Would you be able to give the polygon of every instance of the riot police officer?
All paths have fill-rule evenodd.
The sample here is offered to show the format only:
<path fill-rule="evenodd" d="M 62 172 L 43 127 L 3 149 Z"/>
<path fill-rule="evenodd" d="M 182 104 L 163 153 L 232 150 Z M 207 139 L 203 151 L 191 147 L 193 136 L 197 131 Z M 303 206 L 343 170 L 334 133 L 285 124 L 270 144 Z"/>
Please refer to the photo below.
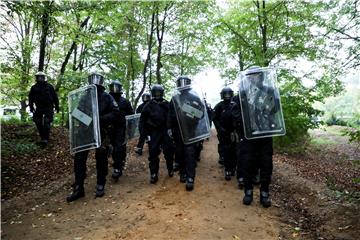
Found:
<path fill-rule="evenodd" d="M 97 175 L 96 197 L 102 197 L 105 192 L 106 177 L 108 173 L 108 140 L 109 136 L 108 129 L 110 125 L 114 124 L 115 121 L 119 119 L 120 113 L 116 102 L 111 95 L 105 92 L 104 82 L 104 78 L 101 74 L 93 73 L 88 76 L 88 84 L 95 84 L 97 90 L 98 102 L 98 110 L 100 127 L 101 145 L 95 152 Z M 89 151 L 89 150 L 79 152 L 75 153 L 74 160 L 75 183 L 73 185 L 73 193 L 66 198 L 67 202 L 71 202 L 85 196 L 84 189 L 84 181 L 86 177 L 86 163 Z M 81 104 L 81 99 L 79 106 L 85 105 L 87 103 Z"/>
<path fill-rule="evenodd" d="M 176 160 L 179 164 L 180 178 L 180 182 L 186 182 L 186 190 L 191 191 L 193 190 L 194 186 L 196 171 L 196 159 L 200 153 L 199 150 L 199 142 L 210 136 L 210 130 L 205 107 L 197 93 L 192 90 L 191 85 L 191 79 L 184 76 L 182 76 L 177 79 L 177 88 L 178 92 L 173 96 L 171 101 L 167 124 L 169 135 L 171 135 L 175 142 L 175 156 Z"/>
<path fill-rule="evenodd" d="M 220 158 L 219 163 L 225 167 L 225 179 L 230 180 L 232 175 L 234 176 L 236 165 L 234 158 L 235 158 L 234 140 L 232 134 L 233 128 L 230 120 L 231 110 L 230 110 L 233 105 L 232 98 L 234 94 L 232 89 L 229 87 L 224 87 L 220 93 L 221 98 L 222 100 L 214 107 L 213 120 L 216 129 L 218 134 L 217 136 L 219 141 L 218 148 L 219 156 Z"/>
<path fill-rule="evenodd" d="M 151 97 L 152 96 L 148 93 L 144 93 L 142 96 L 142 99 L 143 103 L 139 105 L 137 109 L 136 108 L 136 113 L 141 113 L 145 105 L 150 101 Z M 139 154 L 137 155 L 142 155 L 143 146 L 145 142 L 146 136 L 142 135 L 140 135 L 138 143 L 136 148 L 135 149 L 135 153 Z M 142 132 L 140 129 L 139 132 Z"/>
<path fill-rule="evenodd" d="M 232 100 L 234 94 L 232 89 L 229 87 L 224 87 L 220 93 L 222 101 L 217 104 L 214 109 L 214 115 L 213 119 L 217 132 L 219 143 L 219 148 L 222 150 L 218 153 L 223 155 L 225 170 L 225 180 L 231 180 L 231 176 L 235 176 L 236 163 L 235 142 L 232 134 L 233 130 L 233 125 L 231 119 L 231 109 L 234 104 Z"/>
<path fill-rule="evenodd" d="M 35 123 L 42 141 L 40 143 L 44 146 L 46 146 L 48 142 L 50 133 L 51 123 L 53 120 L 54 113 L 53 109 L 55 108 L 56 111 L 59 112 L 59 102 L 58 97 L 52 85 L 47 82 L 46 76 L 43 72 L 39 72 L 35 74 L 36 84 L 32 86 L 29 95 L 29 106 L 30 110 L 33 114 L 33 120 Z M 35 108 L 33 107 L 35 103 Z"/>
<path fill-rule="evenodd" d="M 112 154 L 113 162 L 113 169 L 112 178 L 116 181 L 122 174 L 123 169 L 125 165 L 126 157 L 126 146 L 125 137 L 126 125 L 121 122 L 125 119 L 118 119 L 120 120 L 116 123 L 115 130 L 112 134 L 112 140 L 113 150 Z M 117 79 L 109 84 L 110 95 L 114 98 L 118 105 L 121 115 L 130 115 L 134 114 L 133 109 L 129 101 L 122 96 L 123 92 L 122 85 Z"/>
<path fill-rule="evenodd" d="M 253 199 L 253 181 L 255 165 L 259 166 L 260 172 L 260 203 L 265 207 L 271 207 L 271 202 L 269 192 L 269 187 L 271 180 L 273 166 L 272 157 L 273 153 L 272 138 L 273 134 L 277 129 L 281 122 L 276 120 L 276 114 L 280 109 L 280 101 L 273 88 L 263 85 L 265 76 L 264 72 L 259 66 L 255 66 L 248 69 L 245 73 L 246 84 L 240 85 L 240 100 L 238 100 L 236 105 L 233 109 L 232 113 L 236 123 L 236 127 L 239 138 L 238 149 L 240 155 L 239 157 L 240 163 L 243 169 L 244 181 L 244 193 L 243 204 L 250 205 Z"/>
<path fill-rule="evenodd" d="M 162 85 L 156 84 L 151 87 L 151 95 L 152 99 L 146 104 L 142 112 L 140 117 L 139 128 L 141 131 L 141 135 L 145 136 L 149 136 L 149 157 L 150 179 L 150 183 L 154 184 L 158 181 L 159 161 L 160 161 L 159 156 L 162 148 L 165 158 L 168 172 L 168 176 L 172 177 L 174 173 L 173 170 L 173 157 L 174 153 L 172 140 L 170 138 L 167 132 L 166 124 L 169 107 L 169 102 L 164 99 L 164 89 Z"/>

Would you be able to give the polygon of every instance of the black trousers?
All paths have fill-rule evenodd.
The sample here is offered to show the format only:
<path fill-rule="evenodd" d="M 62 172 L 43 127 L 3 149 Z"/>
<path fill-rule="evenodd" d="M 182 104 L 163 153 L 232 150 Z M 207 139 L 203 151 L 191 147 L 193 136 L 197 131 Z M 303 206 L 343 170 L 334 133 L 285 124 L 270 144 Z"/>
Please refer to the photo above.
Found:
<path fill-rule="evenodd" d="M 239 153 L 238 157 L 238 161 L 240 165 L 238 167 L 242 168 L 244 179 L 245 189 L 253 189 L 252 177 L 254 176 L 254 169 L 257 169 L 257 166 L 260 170 L 260 181 L 261 185 L 260 189 L 263 191 L 269 191 L 269 186 L 271 182 L 272 173 L 273 169 L 273 162 L 272 157 L 273 153 L 272 138 L 267 138 L 255 139 L 251 140 L 241 139 L 238 145 L 238 149 Z"/>
<path fill-rule="evenodd" d="M 146 135 L 140 135 L 139 140 L 137 146 L 137 148 L 142 149 L 143 149 L 144 144 L 146 139 Z"/>
<path fill-rule="evenodd" d="M 53 120 L 54 112 L 51 110 L 41 110 L 37 109 L 34 113 L 33 116 L 33 120 L 38 130 L 41 140 L 49 140 L 50 131 L 51 127 L 51 124 Z"/>
<path fill-rule="evenodd" d="M 149 147 L 149 163 L 150 173 L 153 174 L 158 174 L 159 168 L 159 163 L 160 161 L 159 156 L 161 152 L 161 148 L 162 150 L 166 161 L 167 169 L 169 170 L 173 170 L 174 154 L 173 140 L 170 138 L 167 133 L 166 130 L 161 130 L 159 131 L 154 131 L 150 132 L 150 141 L 148 145 Z"/>
<path fill-rule="evenodd" d="M 111 144 L 113 147 L 112 155 L 113 161 L 113 168 L 116 169 L 123 169 L 125 165 L 126 159 L 126 152 L 125 133 L 125 127 L 120 127 L 111 130 L 110 137 Z"/>
<path fill-rule="evenodd" d="M 224 148 L 225 144 L 223 140 L 223 139 L 218 136 L 218 141 L 219 141 L 218 145 L 218 149 L 219 157 L 222 159 L 224 159 Z"/>
<path fill-rule="evenodd" d="M 96 149 L 95 156 L 96 160 L 97 178 L 97 184 L 104 185 L 105 185 L 106 181 L 106 177 L 108 173 L 108 161 L 107 156 L 108 152 L 108 148 L 101 146 L 101 147 Z M 85 178 L 86 178 L 86 164 L 89 151 L 89 150 L 86 151 L 75 153 L 74 162 L 75 184 L 78 185 L 83 186 Z"/>
<path fill-rule="evenodd" d="M 231 141 L 231 137 L 229 136 L 228 135 L 228 139 L 222 141 L 223 145 L 222 144 L 224 163 L 225 171 L 235 171 L 236 169 L 237 162 L 236 161 L 236 143 Z"/>
<path fill-rule="evenodd" d="M 178 140 L 174 142 L 176 143 L 175 158 L 176 160 L 179 164 L 179 171 L 181 175 L 185 173 L 188 178 L 193 178 L 194 180 L 196 173 L 196 158 L 197 144 L 199 143 L 194 143 L 187 145 L 183 144 L 182 140 Z"/>
<path fill-rule="evenodd" d="M 195 143 L 195 160 L 200 161 L 201 155 L 200 157 L 201 153 L 201 152 L 203 148 L 203 144 L 204 140 L 202 140 L 200 141 Z"/>

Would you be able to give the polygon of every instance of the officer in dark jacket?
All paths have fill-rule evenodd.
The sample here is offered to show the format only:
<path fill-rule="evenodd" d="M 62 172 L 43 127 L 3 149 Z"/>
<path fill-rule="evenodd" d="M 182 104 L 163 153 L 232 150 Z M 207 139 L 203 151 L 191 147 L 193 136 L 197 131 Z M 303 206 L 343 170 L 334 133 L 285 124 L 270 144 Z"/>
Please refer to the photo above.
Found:
<path fill-rule="evenodd" d="M 59 102 L 58 97 L 52 85 L 46 81 L 46 76 L 43 72 L 39 72 L 35 74 L 36 84 L 32 86 L 29 95 L 29 106 L 30 110 L 33 114 L 33 120 L 35 123 L 41 138 L 41 143 L 44 147 L 48 143 L 51 125 L 51 123 L 53 120 L 54 110 L 53 112 L 54 107 L 58 114 L 59 111 Z M 33 107 L 35 103 L 35 108 Z"/>
<path fill-rule="evenodd" d="M 223 152 L 222 152 L 224 160 L 225 170 L 225 180 L 231 180 L 231 176 L 235 176 L 236 162 L 235 141 L 232 134 L 233 130 L 233 125 L 231 119 L 231 108 L 233 105 L 232 99 L 234 94 L 232 89 L 229 87 L 224 87 L 220 93 L 222 101 L 217 104 L 214 109 L 215 113 L 213 119 L 217 132 L 218 140 Z"/>
<path fill-rule="evenodd" d="M 184 138 L 196 138 L 203 133 L 198 121 L 204 117 L 205 107 L 198 96 L 191 92 L 191 79 L 187 77 L 179 77 L 177 80 L 177 87 L 180 94 L 173 96 L 173 97 L 170 103 L 170 107 L 167 124 L 169 133 L 173 138 L 175 142 L 175 158 L 179 165 L 180 177 L 180 182 L 186 182 L 186 190 L 189 191 L 193 190 L 196 172 L 196 161 L 200 153 L 199 146 L 203 139 L 195 141 L 189 141 L 189 143 L 185 144 Z M 187 108 L 194 108 L 194 112 L 197 112 L 198 117 L 188 116 Z M 185 137 L 185 130 L 187 136 Z M 174 110 L 176 106 L 177 110 Z M 178 119 L 183 118 L 185 119 Z"/>
<path fill-rule="evenodd" d="M 120 112 L 120 118 L 116 120 L 112 128 L 110 136 L 111 136 L 111 144 L 113 147 L 112 155 L 113 161 L 113 169 L 112 178 L 116 181 L 122 176 L 122 172 L 125 164 L 126 156 L 126 144 L 125 140 L 126 128 L 126 121 L 125 116 L 133 114 L 133 110 L 129 101 L 122 96 L 123 91 L 121 83 L 119 81 L 115 80 L 109 85 L 109 89 L 110 95 L 114 98 L 118 105 Z"/>
<path fill-rule="evenodd" d="M 159 161 L 160 161 L 159 156 L 162 148 L 166 163 L 169 177 L 172 177 L 174 173 L 173 170 L 173 158 L 174 153 L 173 144 L 171 139 L 168 135 L 166 125 L 167 117 L 169 109 L 169 102 L 163 98 L 164 94 L 164 89 L 162 85 L 156 84 L 151 87 L 151 94 L 152 98 L 145 106 L 141 114 L 140 118 L 139 127 L 141 131 L 140 135 L 149 136 L 150 139 L 148 144 L 149 146 L 149 157 L 150 179 L 150 183 L 154 184 L 158 181 Z"/>
<path fill-rule="evenodd" d="M 115 121 L 120 118 L 120 112 L 117 104 L 111 95 L 105 92 L 105 87 L 103 86 L 104 80 L 104 76 L 93 72 L 88 78 L 89 84 L 95 84 L 97 88 L 98 104 L 99 117 L 101 141 L 101 146 L 96 149 L 95 156 L 96 160 L 97 176 L 96 197 L 102 197 L 105 192 L 106 177 L 108 173 L 108 152 L 109 126 L 113 125 Z M 89 150 L 75 153 L 74 162 L 75 181 L 72 194 L 67 197 L 67 202 L 72 202 L 84 196 L 84 181 L 86 177 L 86 163 L 89 151 Z"/>
<path fill-rule="evenodd" d="M 260 168 L 260 203 L 265 207 L 271 207 L 271 201 L 269 195 L 269 185 L 270 185 L 273 167 L 272 156 L 273 154 L 272 137 L 268 137 L 252 139 L 249 140 L 245 138 L 243 120 L 249 117 L 249 112 L 245 109 L 241 110 L 239 97 L 238 96 L 232 109 L 232 117 L 235 124 L 236 131 L 238 138 L 237 150 L 238 152 L 238 163 L 241 167 L 240 175 L 243 175 L 244 179 L 244 190 L 245 194 L 243 200 L 243 204 L 250 205 L 253 199 L 253 191 L 254 175 L 257 174 L 257 169 Z M 259 91 L 265 93 L 270 96 L 273 94 L 274 90 L 262 85 L 263 77 L 263 73 L 256 70 L 260 67 L 252 67 L 250 72 L 254 77 Z M 240 92 L 241 96 L 241 101 L 246 101 L 248 94 L 241 90 Z M 258 116 L 253 116 L 261 119 L 261 114 L 259 111 Z M 277 111 L 275 108 L 273 109 L 268 109 L 265 111 Z M 258 120 L 254 120 L 254 124 L 257 124 Z M 261 121 L 262 124 L 267 121 Z M 259 100 L 259 105 L 262 103 Z"/>
<path fill-rule="evenodd" d="M 136 108 L 136 113 L 141 113 L 145 105 L 150 101 L 151 97 L 152 96 L 148 93 L 144 93 L 142 96 L 142 99 L 143 103 L 139 105 L 137 109 Z M 140 135 L 138 143 L 136 148 L 135 149 L 135 153 L 139 154 L 137 155 L 142 155 L 143 146 L 145 142 L 146 136 L 142 135 Z M 139 132 L 143 132 L 140 130 L 139 128 Z"/>

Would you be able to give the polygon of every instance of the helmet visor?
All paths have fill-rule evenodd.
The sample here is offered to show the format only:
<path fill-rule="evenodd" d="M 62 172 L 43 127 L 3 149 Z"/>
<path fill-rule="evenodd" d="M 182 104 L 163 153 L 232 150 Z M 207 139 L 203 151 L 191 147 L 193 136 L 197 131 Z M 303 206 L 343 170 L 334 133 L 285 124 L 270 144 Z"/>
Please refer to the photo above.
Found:
<path fill-rule="evenodd" d="M 44 75 L 37 75 L 36 74 L 35 79 L 37 82 L 42 82 L 46 81 L 46 76 Z"/>
<path fill-rule="evenodd" d="M 89 76 L 88 79 L 89 84 L 101 85 L 102 87 L 104 80 L 103 76 L 97 74 L 93 74 Z"/>
<path fill-rule="evenodd" d="M 150 99 L 150 95 L 149 94 L 146 94 L 142 95 L 142 101 L 145 102 L 149 101 Z"/>
<path fill-rule="evenodd" d="M 122 93 L 122 87 L 119 85 L 113 84 L 112 83 L 109 87 L 110 92 L 113 93 Z"/>

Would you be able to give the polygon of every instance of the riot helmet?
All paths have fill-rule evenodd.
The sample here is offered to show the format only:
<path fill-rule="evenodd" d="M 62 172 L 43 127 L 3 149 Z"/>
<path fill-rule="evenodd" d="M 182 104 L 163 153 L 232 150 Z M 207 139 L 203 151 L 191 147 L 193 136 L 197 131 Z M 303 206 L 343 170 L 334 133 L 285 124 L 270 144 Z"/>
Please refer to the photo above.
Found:
<path fill-rule="evenodd" d="M 248 79 L 256 85 L 261 86 L 264 80 L 264 74 L 262 70 L 259 66 L 251 66 L 250 68 L 246 70 L 245 74 Z"/>
<path fill-rule="evenodd" d="M 101 86 L 103 86 L 104 80 L 104 76 L 98 73 L 91 73 L 88 77 L 88 82 L 89 84 L 93 84 Z"/>
<path fill-rule="evenodd" d="M 35 74 L 35 78 L 36 82 L 45 82 L 47 80 L 46 75 L 44 72 L 40 71 Z"/>
<path fill-rule="evenodd" d="M 149 101 L 151 99 L 151 95 L 148 93 L 144 93 L 142 96 L 142 100 L 144 103 Z"/>
<path fill-rule="evenodd" d="M 118 80 L 114 80 L 110 83 L 109 88 L 110 93 L 114 93 L 118 94 L 118 93 L 122 94 L 123 92 L 122 85 Z"/>
<path fill-rule="evenodd" d="M 233 90 L 229 87 L 224 87 L 221 91 L 220 96 L 221 94 L 221 99 L 228 101 L 232 99 L 234 95 L 234 94 Z"/>
<path fill-rule="evenodd" d="M 158 84 L 154 84 L 151 89 L 151 93 L 152 99 L 160 100 L 163 99 L 164 91 L 164 89 L 162 85 Z"/>
<path fill-rule="evenodd" d="M 187 86 L 190 86 L 191 84 L 191 79 L 185 76 L 181 76 L 177 78 L 177 88 L 183 88 Z"/>

